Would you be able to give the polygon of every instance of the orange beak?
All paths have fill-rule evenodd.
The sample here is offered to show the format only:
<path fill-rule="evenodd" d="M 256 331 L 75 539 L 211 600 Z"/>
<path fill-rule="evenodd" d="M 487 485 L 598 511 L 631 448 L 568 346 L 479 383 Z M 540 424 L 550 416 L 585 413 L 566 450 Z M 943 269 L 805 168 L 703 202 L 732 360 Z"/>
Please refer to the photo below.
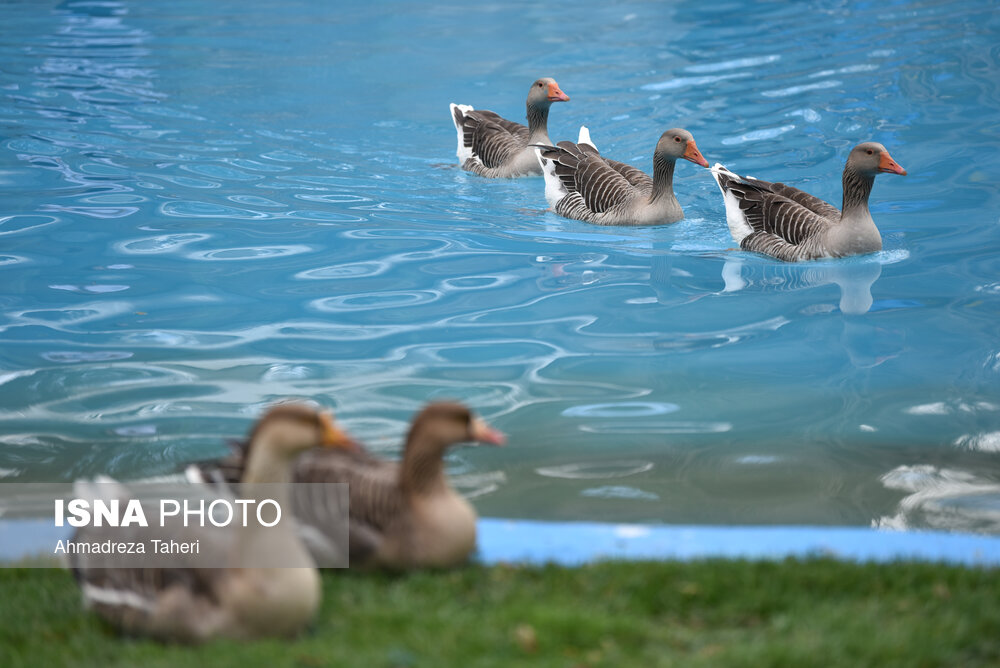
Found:
<path fill-rule="evenodd" d="M 480 418 L 475 418 L 472 422 L 470 432 L 473 440 L 500 446 L 504 445 L 506 441 L 506 436 L 501 432 L 489 426 L 485 421 Z"/>
<path fill-rule="evenodd" d="M 699 151 L 693 139 L 687 142 L 685 151 L 682 157 L 690 161 L 703 167 L 709 167 L 709 164 Z"/>
<path fill-rule="evenodd" d="M 557 83 L 552 83 L 548 85 L 548 99 L 551 101 L 569 101 L 570 97 L 563 92 L 562 92 Z"/>
<path fill-rule="evenodd" d="M 352 451 L 360 451 L 361 447 L 356 441 L 345 432 L 336 426 L 333 416 L 329 413 L 321 413 L 320 418 L 322 433 L 322 445 L 325 447 L 332 447 Z"/>
<path fill-rule="evenodd" d="M 901 175 L 905 175 L 907 174 L 906 170 L 893 160 L 888 152 L 883 152 L 880 157 L 878 172 L 892 173 Z"/>

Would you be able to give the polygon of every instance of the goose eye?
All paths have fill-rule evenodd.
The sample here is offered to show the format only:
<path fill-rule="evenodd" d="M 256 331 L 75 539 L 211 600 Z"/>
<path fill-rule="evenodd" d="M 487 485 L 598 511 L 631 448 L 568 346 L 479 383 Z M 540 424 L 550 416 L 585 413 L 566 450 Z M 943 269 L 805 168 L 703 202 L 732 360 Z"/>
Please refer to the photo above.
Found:
<path fill-rule="evenodd" d="M 682 137 L 676 136 L 674 138 L 675 142 L 679 142 L 678 143 L 682 141 L 681 138 Z"/>
<path fill-rule="evenodd" d="M 868 156 L 869 155 L 873 155 L 873 150 L 869 149 L 867 151 Z"/>

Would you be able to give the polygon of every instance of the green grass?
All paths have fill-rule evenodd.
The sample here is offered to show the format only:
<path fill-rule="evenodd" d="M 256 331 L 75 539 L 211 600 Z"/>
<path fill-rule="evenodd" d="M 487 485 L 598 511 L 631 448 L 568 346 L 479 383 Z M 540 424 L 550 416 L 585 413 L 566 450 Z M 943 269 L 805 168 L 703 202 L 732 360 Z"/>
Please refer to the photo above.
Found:
<path fill-rule="evenodd" d="M 215 642 L 193 648 L 122 637 L 81 609 L 78 592 L 68 572 L 50 569 L 0 569 L 0 666 L 189 666 L 395 667 L 550 666 L 571 668 L 680 666 L 688 667 L 841 666 L 849 667 L 1000 666 L 1000 571 L 915 563 L 861 565 L 818 559 L 780 562 L 709 561 L 685 563 L 602 563 L 579 568 L 474 566 L 455 571 L 400 576 L 330 572 L 324 573 L 324 600 L 319 619 L 308 633 L 293 641 Z"/>

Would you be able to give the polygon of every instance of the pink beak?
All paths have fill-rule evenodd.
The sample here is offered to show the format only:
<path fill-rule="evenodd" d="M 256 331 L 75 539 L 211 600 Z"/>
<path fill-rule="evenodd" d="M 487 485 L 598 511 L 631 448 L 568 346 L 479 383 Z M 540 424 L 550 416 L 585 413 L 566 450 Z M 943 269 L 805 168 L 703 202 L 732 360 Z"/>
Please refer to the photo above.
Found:
<path fill-rule="evenodd" d="M 878 168 L 879 172 L 892 173 L 901 175 L 905 175 L 907 174 L 906 170 L 893 160 L 888 152 L 883 152 L 880 157 L 879 167 Z"/>
<path fill-rule="evenodd" d="M 569 101 L 570 97 L 563 92 L 562 92 L 557 83 L 551 83 L 548 87 L 548 99 L 551 101 Z"/>
<path fill-rule="evenodd" d="M 699 151 L 693 139 L 688 141 L 685 152 L 683 153 L 682 157 L 703 167 L 709 167 L 709 164 Z"/>
<path fill-rule="evenodd" d="M 471 436 L 475 441 L 487 443 L 494 445 L 501 446 L 505 444 L 506 440 L 506 436 L 501 432 L 489 426 L 485 421 L 480 418 L 475 418 L 472 423 L 471 428 Z"/>

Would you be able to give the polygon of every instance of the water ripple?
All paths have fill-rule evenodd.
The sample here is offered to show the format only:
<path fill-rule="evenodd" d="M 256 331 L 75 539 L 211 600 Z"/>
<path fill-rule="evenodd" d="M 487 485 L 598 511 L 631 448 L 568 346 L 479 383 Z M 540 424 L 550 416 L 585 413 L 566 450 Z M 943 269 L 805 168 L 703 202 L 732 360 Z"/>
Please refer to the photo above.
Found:
<path fill-rule="evenodd" d="M 221 261 L 233 261 L 271 259 L 315 251 L 313 247 L 306 245 L 287 245 L 283 246 L 240 247 L 188 252 L 185 257 L 196 260 Z"/>
<path fill-rule="evenodd" d="M 377 276 L 390 269 L 390 262 L 367 262 L 350 263 L 309 269 L 295 274 L 295 278 L 310 280 L 327 280 L 348 279 Z"/>
<path fill-rule="evenodd" d="M 11 216 L 0 217 L 0 235 L 11 235 L 48 226 L 60 221 L 62 219 L 52 216 L 24 215 L 9 215 Z"/>
<path fill-rule="evenodd" d="M 782 88 L 762 91 L 761 95 L 765 97 L 786 97 L 794 95 L 799 95 L 805 92 L 830 88 L 835 88 L 842 85 L 842 82 L 838 80 L 825 80 L 813 83 L 798 85 Z"/>
<path fill-rule="evenodd" d="M 338 297 L 332 297 L 311 301 L 310 307 L 323 312 L 378 310 L 389 308 L 410 307 L 435 301 L 441 297 L 441 292 L 425 290 L 423 291 L 385 291 L 377 293 L 361 293 Z"/>
<path fill-rule="evenodd" d="M 576 406 L 565 409 L 561 414 L 568 417 L 644 417 L 667 414 L 679 410 L 679 406 L 675 404 L 651 402 L 621 402 L 615 403 L 595 404 Z"/>
<path fill-rule="evenodd" d="M 132 357 L 134 353 L 121 351 L 54 351 L 43 353 L 42 357 L 48 361 L 61 363 L 105 362 L 115 360 L 123 360 Z"/>
<path fill-rule="evenodd" d="M 160 212 L 169 216 L 193 218 L 204 218 L 249 219 L 260 219 L 268 217 L 268 214 L 251 210 L 204 202 L 194 201 L 176 201 L 164 203 L 160 208 Z"/>
<path fill-rule="evenodd" d="M 181 233 L 177 234 L 160 235 L 120 242 L 114 245 L 119 252 L 127 254 L 146 254 L 169 253 L 190 244 L 210 239 L 210 235 L 198 233 Z"/>
<path fill-rule="evenodd" d="M 208 177 L 230 181 L 254 181 L 263 177 L 253 174 L 248 174 L 242 170 L 230 168 L 221 165 L 211 164 L 195 164 L 193 165 L 181 165 L 180 168 L 193 173 Z"/>
<path fill-rule="evenodd" d="M 571 479 L 595 479 L 627 477 L 650 471 L 655 467 L 652 462 L 644 461 L 622 460 L 624 461 L 574 463 L 555 466 L 535 468 L 535 473 L 545 477 Z"/>
<path fill-rule="evenodd" d="M 31 260 L 26 257 L 16 255 L 0 254 L 0 266 L 20 264 L 31 262 Z"/>
<path fill-rule="evenodd" d="M 598 434 L 716 434 L 730 431 L 733 427 L 732 423 L 722 422 L 661 421 L 637 420 L 616 422 L 605 422 L 589 425 L 582 425 L 578 428 L 582 431 Z"/>
<path fill-rule="evenodd" d="M 604 486 L 595 488 L 589 488 L 580 492 L 580 496 L 597 498 L 654 501 L 659 500 L 660 497 L 656 494 L 644 491 L 635 487 L 621 486 Z"/>
<path fill-rule="evenodd" d="M 1000 532 L 1000 483 L 995 479 L 965 470 L 920 464 L 899 466 L 881 477 L 881 482 L 888 488 L 909 493 L 899 503 L 894 514 L 882 516 L 873 520 L 872 525 L 884 529 L 906 530 L 917 528 L 926 528 L 995 533 Z"/>

